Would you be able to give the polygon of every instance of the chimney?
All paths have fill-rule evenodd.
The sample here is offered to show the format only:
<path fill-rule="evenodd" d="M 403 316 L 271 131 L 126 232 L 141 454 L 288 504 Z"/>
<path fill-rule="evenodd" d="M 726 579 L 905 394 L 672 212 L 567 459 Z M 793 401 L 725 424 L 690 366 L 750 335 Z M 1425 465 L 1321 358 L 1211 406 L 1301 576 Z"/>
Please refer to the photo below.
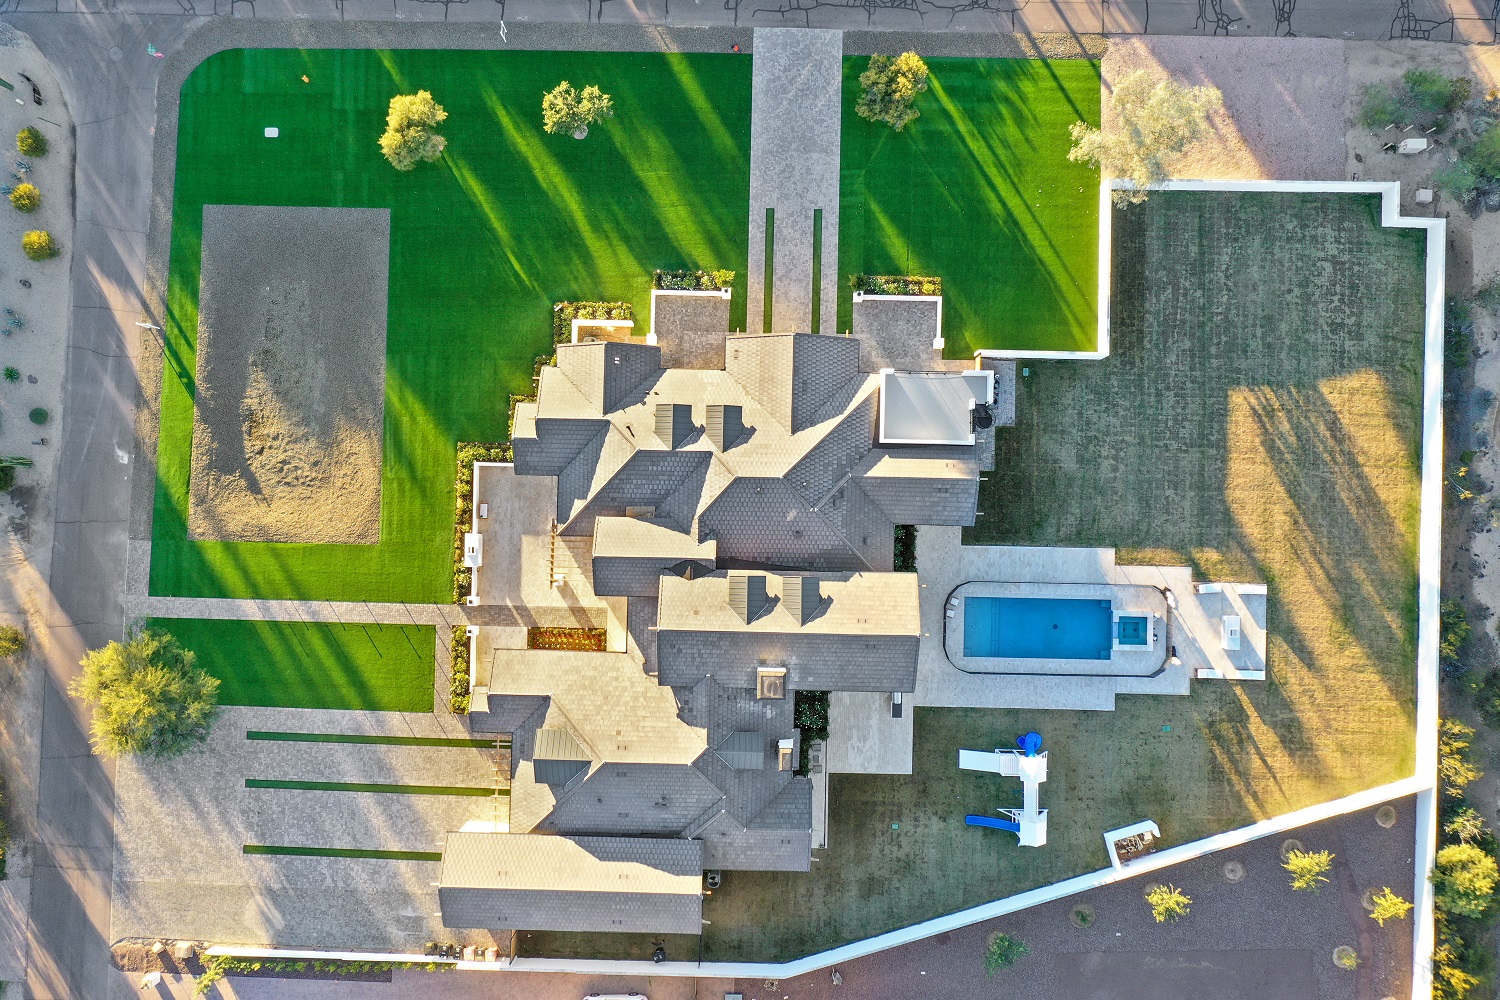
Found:
<path fill-rule="evenodd" d="M 706 410 L 707 435 L 717 450 L 723 452 L 733 447 L 743 435 L 744 429 L 742 407 L 737 405 L 709 404 Z"/>

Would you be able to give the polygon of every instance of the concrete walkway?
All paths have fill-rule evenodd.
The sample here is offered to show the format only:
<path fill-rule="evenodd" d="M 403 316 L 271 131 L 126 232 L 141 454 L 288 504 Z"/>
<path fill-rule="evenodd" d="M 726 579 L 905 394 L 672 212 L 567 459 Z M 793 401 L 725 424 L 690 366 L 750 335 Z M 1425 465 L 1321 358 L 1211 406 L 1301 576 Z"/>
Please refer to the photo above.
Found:
<path fill-rule="evenodd" d="M 821 239 L 819 332 L 835 333 L 838 286 L 837 265 L 841 114 L 842 40 L 840 31 L 758 27 L 754 32 L 751 137 L 747 328 L 751 332 L 813 332 L 815 240 Z M 767 209 L 775 210 L 771 237 L 773 254 L 771 325 L 764 326 L 765 267 Z M 821 237 L 815 236 L 815 214 L 821 209 Z"/>

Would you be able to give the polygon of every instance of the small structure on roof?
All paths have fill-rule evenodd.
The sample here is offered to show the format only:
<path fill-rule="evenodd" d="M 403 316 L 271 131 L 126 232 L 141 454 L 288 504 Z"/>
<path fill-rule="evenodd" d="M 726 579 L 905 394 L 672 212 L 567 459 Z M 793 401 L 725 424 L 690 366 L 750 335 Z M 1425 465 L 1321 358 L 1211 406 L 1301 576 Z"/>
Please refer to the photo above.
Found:
<path fill-rule="evenodd" d="M 973 446 L 976 441 L 976 430 L 992 426 L 993 418 L 987 409 L 994 400 L 994 371 L 980 369 L 954 372 L 900 372 L 887 369 L 880 372 L 879 443 L 901 445 L 940 445 Z"/>

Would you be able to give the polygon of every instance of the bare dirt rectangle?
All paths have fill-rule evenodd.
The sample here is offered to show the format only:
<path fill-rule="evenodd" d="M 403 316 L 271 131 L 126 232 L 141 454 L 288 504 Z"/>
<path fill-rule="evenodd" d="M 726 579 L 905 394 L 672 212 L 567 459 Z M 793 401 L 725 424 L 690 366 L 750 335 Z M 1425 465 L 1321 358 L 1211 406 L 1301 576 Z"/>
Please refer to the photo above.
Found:
<path fill-rule="evenodd" d="M 194 430 L 189 490 L 188 535 L 194 539 L 310 543 L 375 543 L 379 542 L 390 218 L 388 209 L 206 205 L 204 209 Z"/>

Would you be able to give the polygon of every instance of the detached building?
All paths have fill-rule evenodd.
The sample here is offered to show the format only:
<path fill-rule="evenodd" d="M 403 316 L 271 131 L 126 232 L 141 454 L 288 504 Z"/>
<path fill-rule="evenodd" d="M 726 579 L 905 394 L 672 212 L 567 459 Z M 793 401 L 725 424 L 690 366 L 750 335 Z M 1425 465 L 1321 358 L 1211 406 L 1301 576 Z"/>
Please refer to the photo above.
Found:
<path fill-rule="evenodd" d="M 488 829 L 453 834 L 445 848 L 440 894 L 447 927 L 696 933 L 702 870 L 808 870 L 813 843 L 813 783 L 796 773 L 802 749 L 792 710 L 796 691 L 884 692 L 895 697 L 915 689 L 919 632 L 917 575 L 893 572 L 895 524 L 973 524 L 980 472 L 993 464 L 994 371 L 862 372 L 859 339 L 790 334 L 725 337 L 723 370 L 662 369 L 659 347 L 630 341 L 563 345 L 539 379 L 536 400 L 516 405 L 513 430 L 514 466 L 480 466 L 475 477 L 475 550 L 483 552 L 471 599 L 494 624 L 471 629 L 472 728 L 513 737 L 509 833 Z M 529 627 L 602 628 L 603 652 L 526 648 Z"/>

